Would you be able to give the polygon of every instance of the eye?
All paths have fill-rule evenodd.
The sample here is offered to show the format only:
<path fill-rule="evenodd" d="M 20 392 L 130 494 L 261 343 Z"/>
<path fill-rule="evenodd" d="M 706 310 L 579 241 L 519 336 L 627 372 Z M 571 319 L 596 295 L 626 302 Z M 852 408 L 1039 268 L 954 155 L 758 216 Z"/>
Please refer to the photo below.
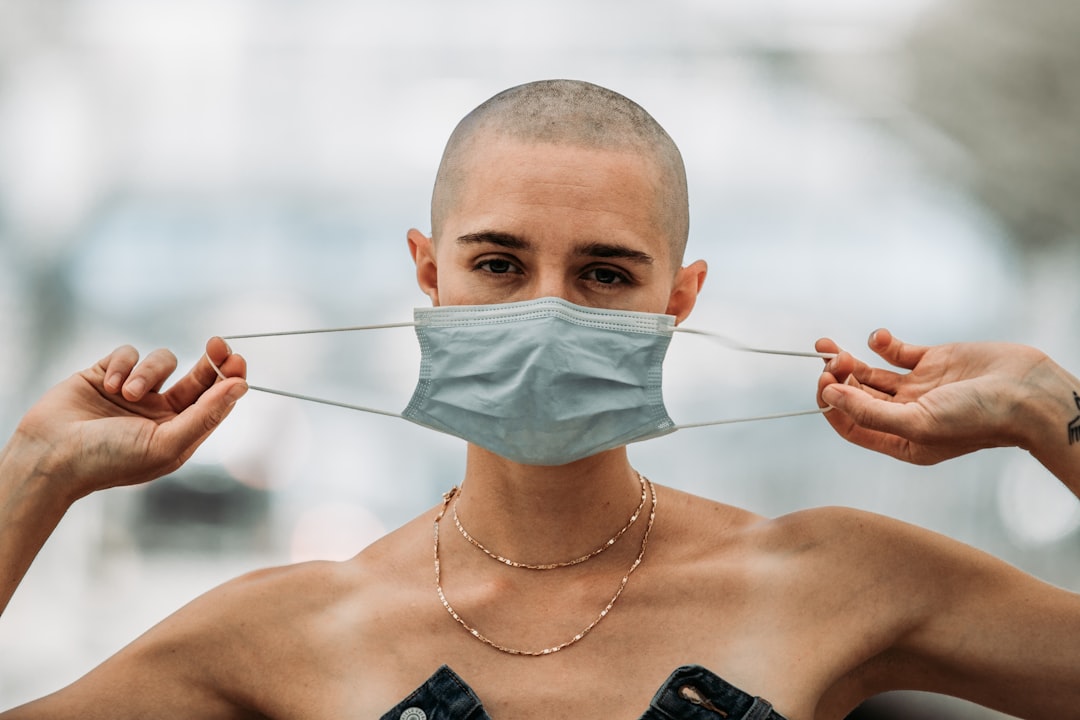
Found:
<path fill-rule="evenodd" d="M 599 267 L 588 270 L 584 275 L 585 279 L 591 280 L 603 285 L 613 285 L 631 282 L 629 278 L 625 273 L 609 267 Z"/>
<path fill-rule="evenodd" d="M 476 264 L 476 268 L 492 274 L 496 274 L 521 273 L 520 269 L 512 262 L 503 258 L 491 258 L 480 262 Z"/>

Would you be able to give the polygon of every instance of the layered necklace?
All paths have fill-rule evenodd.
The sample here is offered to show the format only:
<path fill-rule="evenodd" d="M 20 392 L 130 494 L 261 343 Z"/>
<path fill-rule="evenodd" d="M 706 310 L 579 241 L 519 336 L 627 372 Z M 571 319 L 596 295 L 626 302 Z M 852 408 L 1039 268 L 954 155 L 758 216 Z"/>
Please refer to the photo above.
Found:
<path fill-rule="evenodd" d="M 642 495 L 640 503 L 625 525 L 616 534 L 594 550 L 571 560 L 551 563 L 533 564 L 514 561 L 490 550 L 470 535 L 458 519 L 456 498 L 460 490 L 456 486 L 444 495 L 444 503 L 433 523 L 434 549 L 434 567 L 436 587 L 439 599 L 451 617 L 476 639 L 501 652 L 512 655 L 531 656 L 549 655 L 564 649 L 580 641 L 602 620 L 608 615 L 625 588 L 631 575 L 642 562 L 655 518 L 657 499 L 654 485 L 638 472 L 642 488 Z M 537 650 L 524 650 L 508 647 L 495 642 L 465 621 L 449 602 L 441 585 L 441 575 L 439 553 L 439 536 L 440 522 L 453 502 L 452 517 L 457 528 L 464 538 L 491 558 L 503 564 L 516 568 L 542 571 L 568 567 L 579 564 L 596 556 L 616 543 L 632 526 L 640 516 L 649 496 L 651 496 L 651 508 L 638 554 L 622 578 L 613 596 L 595 619 L 571 638 L 557 645 Z"/>

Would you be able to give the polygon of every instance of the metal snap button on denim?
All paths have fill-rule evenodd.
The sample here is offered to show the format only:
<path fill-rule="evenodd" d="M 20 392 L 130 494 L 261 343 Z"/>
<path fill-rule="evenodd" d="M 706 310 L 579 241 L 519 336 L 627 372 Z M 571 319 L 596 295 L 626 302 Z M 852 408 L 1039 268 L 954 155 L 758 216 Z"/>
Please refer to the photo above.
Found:
<path fill-rule="evenodd" d="M 400 720 L 427 720 L 427 715 L 423 710 L 417 707 L 410 707 L 403 711 L 400 717 Z"/>
<path fill-rule="evenodd" d="M 717 707 L 694 686 L 689 684 L 681 686 L 678 693 L 682 698 L 693 704 L 716 713 L 724 718 L 728 718 L 729 714 L 723 710 Z"/>

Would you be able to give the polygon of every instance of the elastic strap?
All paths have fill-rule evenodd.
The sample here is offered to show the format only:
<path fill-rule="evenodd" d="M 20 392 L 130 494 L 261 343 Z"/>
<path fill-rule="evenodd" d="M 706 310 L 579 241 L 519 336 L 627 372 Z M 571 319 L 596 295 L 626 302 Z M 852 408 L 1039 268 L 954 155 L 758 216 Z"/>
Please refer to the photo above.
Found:
<path fill-rule="evenodd" d="M 729 349 L 746 352 L 777 355 L 815 358 L 829 360 L 836 358 L 837 353 L 825 353 L 801 351 L 792 351 L 758 348 L 747 346 L 726 336 L 712 331 L 676 326 L 672 331 L 705 336 L 715 339 Z"/>
<path fill-rule="evenodd" d="M 733 350 L 752 353 L 799 357 L 805 357 L 829 360 L 836 358 L 837 353 L 827 353 L 779 350 L 751 347 L 718 333 L 712 331 L 676 326 L 672 331 L 709 337 L 717 341 L 726 347 Z M 826 413 L 833 409 L 831 405 L 827 407 L 762 415 L 757 416 L 681 424 L 676 424 L 675 430 L 747 422 Z"/>
<path fill-rule="evenodd" d="M 246 334 L 222 336 L 224 340 L 244 339 L 298 335 L 343 332 L 365 330 L 410 327 L 415 326 L 414 322 L 398 323 L 291 331 Z M 333 406 L 391 417 L 402 418 L 401 413 L 331 400 L 254 385 L 248 385 L 249 389 L 271 394 Z M 203 353 L 207 360 L 218 376 L 223 380 L 227 379 L 217 364 L 209 357 L 208 353 Z"/>
<path fill-rule="evenodd" d="M 765 349 L 747 346 L 723 335 L 711 331 L 675 326 L 672 331 L 699 335 L 713 338 L 732 350 L 762 354 L 829 359 L 836 358 L 836 353 L 824 353 Z M 416 327 L 416 321 L 395 323 L 261 333 L 241 334 L 222 336 L 223 340 L 229 340 L 345 332 L 410 327 Z M 331 400 L 249 384 L 249 389 L 271 394 L 390 417 L 403 418 L 401 413 Z M 834 408 L 828 407 L 739 418 L 681 424 L 675 424 L 674 430 L 775 419 L 825 413 Z M 228 379 L 208 355 L 204 353 L 208 362 L 222 380 Z"/>
<path fill-rule="evenodd" d="M 223 340 L 289 336 L 298 335 L 331 333 L 392 328 L 413 327 L 417 324 L 411 321 L 407 322 L 331 328 L 287 331 L 222 336 Z"/>
<path fill-rule="evenodd" d="M 835 409 L 831 406 L 827 406 L 823 408 L 818 408 L 799 411 L 792 411 L 755 416 L 682 424 L 676 424 L 673 429 L 677 430 L 693 428 L 767 420 L 809 415 L 823 414 Z"/>

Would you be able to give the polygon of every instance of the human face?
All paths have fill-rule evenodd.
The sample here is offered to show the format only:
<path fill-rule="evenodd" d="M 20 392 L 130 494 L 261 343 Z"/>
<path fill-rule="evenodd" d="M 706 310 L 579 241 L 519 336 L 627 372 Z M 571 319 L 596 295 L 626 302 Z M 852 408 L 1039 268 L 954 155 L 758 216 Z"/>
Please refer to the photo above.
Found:
<path fill-rule="evenodd" d="M 551 144 L 524 143 L 507 139 L 481 138 L 471 156 L 438 237 L 432 239 L 413 229 L 408 236 L 416 266 L 419 284 L 435 305 L 507 303 L 551 296 L 586 306 L 673 314 L 681 321 L 689 312 L 706 273 L 702 261 L 677 269 L 658 205 L 660 174 L 648 159 L 638 154 Z"/>

